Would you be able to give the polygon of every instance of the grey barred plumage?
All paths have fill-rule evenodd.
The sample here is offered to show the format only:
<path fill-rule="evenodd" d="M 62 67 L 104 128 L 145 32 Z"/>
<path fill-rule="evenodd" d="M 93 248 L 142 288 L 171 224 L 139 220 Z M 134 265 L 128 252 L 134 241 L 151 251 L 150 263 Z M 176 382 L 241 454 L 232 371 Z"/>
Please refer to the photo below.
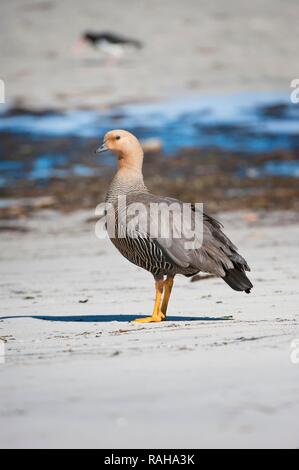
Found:
<path fill-rule="evenodd" d="M 193 205 L 191 215 L 192 226 L 196 225 L 197 217 L 202 219 L 202 234 L 194 232 L 197 243 L 192 249 L 185 249 L 188 238 L 187 220 L 184 214 L 182 202 L 173 198 L 157 196 L 149 192 L 144 183 L 142 173 L 143 151 L 136 137 L 126 131 L 118 130 L 107 133 L 100 151 L 111 149 L 117 154 L 119 162 L 119 169 L 108 190 L 106 201 L 111 204 L 111 210 L 107 211 L 108 226 L 112 216 L 115 224 L 115 237 L 110 237 L 113 243 L 123 256 L 136 265 L 145 269 L 154 275 L 156 283 L 156 300 L 153 315 L 137 321 L 160 321 L 166 319 L 166 311 L 174 277 L 178 274 L 191 276 L 199 272 L 205 272 L 212 273 L 220 277 L 231 287 L 235 290 L 249 292 L 253 285 L 244 273 L 251 270 L 246 261 L 237 251 L 236 247 L 222 231 L 222 225 L 214 218 L 203 212 L 199 214 Z M 160 235 L 157 229 L 158 220 L 154 219 L 151 212 L 151 204 L 162 204 L 167 207 L 171 208 L 171 227 L 172 231 L 167 238 Z M 138 213 L 137 221 L 141 224 L 129 227 L 126 209 L 133 204 L 142 205 L 143 212 Z M 181 223 L 187 230 L 178 237 L 173 236 L 178 230 Z M 120 196 L 126 198 L 124 207 L 119 208 L 118 201 Z M 154 233 L 147 228 L 154 227 Z M 162 302 L 163 290 L 164 297 Z"/>
<path fill-rule="evenodd" d="M 163 238 L 152 238 L 149 233 L 128 233 L 126 230 L 127 220 L 123 221 L 124 225 L 120 230 L 119 217 L 116 217 L 116 222 L 115 233 L 122 233 L 123 237 L 116 237 L 111 239 L 114 244 L 125 257 L 135 264 L 147 270 L 156 276 L 163 276 L 181 274 L 188 276 L 194 275 L 200 271 L 209 272 L 221 277 L 225 277 L 228 271 L 239 265 L 243 269 L 248 271 L 249 268 L 245 260 L 237 253 L 237 249 L 221 230 L 221 226 L 218 221 L 203 212 L 203 241 L 201 249 L 187 250 L 183 247 L 184 238 L 172 238 L 172 234 L 170 234 L 171 243 L 166 244 Z M 141 202 L 147 212 L 146 216 L 150 217 L 150 204 L 154 202 L 158 204 L 162 202 L 169 205 L 175 202 L 182 205 L 180 201 L 173 199 L 154 196 L 148 192 L 142 192 L 130 191 L 129 186 L 126 201 L 128 206 L 133 203 Z M 181 218 L 181 212 L 178 212 L 177 217 Z M 117 208 L 115 205 L 115 212 L 117 216 Z"/>

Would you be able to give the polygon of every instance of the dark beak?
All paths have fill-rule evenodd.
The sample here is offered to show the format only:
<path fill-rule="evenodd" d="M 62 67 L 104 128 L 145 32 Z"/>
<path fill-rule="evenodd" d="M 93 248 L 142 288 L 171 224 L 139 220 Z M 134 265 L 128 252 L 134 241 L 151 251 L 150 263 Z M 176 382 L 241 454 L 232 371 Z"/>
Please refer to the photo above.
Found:
<path fill-rule="evenodd" d="M 96 151 L 96 153 L 101 153 L 109 150 L 104 142 Z"/>

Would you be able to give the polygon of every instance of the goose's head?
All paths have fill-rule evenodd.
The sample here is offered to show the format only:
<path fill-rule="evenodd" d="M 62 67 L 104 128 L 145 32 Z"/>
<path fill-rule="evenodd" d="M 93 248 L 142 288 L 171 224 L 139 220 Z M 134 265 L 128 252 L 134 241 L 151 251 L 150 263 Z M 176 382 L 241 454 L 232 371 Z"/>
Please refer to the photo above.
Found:
<path fill-rule="evenodd" d="M 117 155 L 119 162 L 119 166 L 138 170 L 142 168 L 143 155 L 143 151 L 140 143 L 138 139 L 131 133 L 125 130 L 113 130 L 106 133 L 104 137 L 102 145 L 98 148 L 97 153 L 101 153 L 109 150 Z"/>

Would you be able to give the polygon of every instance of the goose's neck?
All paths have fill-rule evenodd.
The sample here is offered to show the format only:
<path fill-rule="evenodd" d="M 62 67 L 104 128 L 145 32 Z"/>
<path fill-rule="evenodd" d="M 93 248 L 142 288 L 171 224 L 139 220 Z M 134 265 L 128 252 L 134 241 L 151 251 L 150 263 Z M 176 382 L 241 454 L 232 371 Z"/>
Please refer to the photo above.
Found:
<path fill-rule="evenodd" d="M 142 169 L 131 168 L 120 166 L 120 167 L 113 179 L 108 190 L 106 197 L 106 202 L 110 202 L 113 203 L 117 201 L 117 197 L 127 195 L 133 192 L 146 192 L 148 191 L 144 183 Z"/>

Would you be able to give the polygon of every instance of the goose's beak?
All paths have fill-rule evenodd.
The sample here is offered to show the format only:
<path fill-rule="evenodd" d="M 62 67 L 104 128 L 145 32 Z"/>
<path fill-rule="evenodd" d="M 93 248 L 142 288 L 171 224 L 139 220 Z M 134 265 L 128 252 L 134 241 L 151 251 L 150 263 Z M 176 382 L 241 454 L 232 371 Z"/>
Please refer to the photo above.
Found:
<path fill-rule="evenodd" d="M 105 143 L 105 141 L 96 151 L 96 153 L 101 153 L 109 150 Z"/>

